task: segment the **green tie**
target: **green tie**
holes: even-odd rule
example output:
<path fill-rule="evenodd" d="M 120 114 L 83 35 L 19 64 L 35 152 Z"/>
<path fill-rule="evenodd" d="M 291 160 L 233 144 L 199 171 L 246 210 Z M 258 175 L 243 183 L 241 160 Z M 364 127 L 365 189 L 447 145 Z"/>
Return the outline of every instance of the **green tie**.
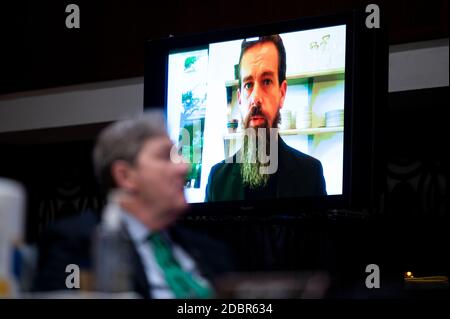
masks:
<path fill-rule="evenodd" d="M 166 239 L 160 233 L 154 233 L 148 238 L 152 247 L 154 255 L 159 266 L 164 273 L 165 280 L 177 299 L 196 298 L 212 298 L 212 290 L 208 287 L 199 283 L 191 274 L 184 271 L 174 257 L 172 253 L 170 245 Z"/>

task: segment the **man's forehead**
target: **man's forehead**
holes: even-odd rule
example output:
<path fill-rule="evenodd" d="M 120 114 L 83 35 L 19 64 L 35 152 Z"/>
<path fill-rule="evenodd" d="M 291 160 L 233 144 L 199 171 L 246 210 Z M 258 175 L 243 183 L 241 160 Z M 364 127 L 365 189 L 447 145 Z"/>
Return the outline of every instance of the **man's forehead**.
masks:
<path fill-rule="evenodd" d="M 262 42 L 255 44 L 250 47 L 244 52 L 242 60 L 246 59 L 249 55 L 260 54 L 264 56 L 274 56 L 278 57 L 278 51 L 276 46 L 273 42 L 267 41 L 266 42 Z"/>
<path fill-rule="evenodd" d="M 274 43 L 270 42 L 262 42 L 254 45 L 246 50 L 242 57 L 241 64 L 241 70 L 245 73 L 251 71 L 251 69 L 265 69 L 261 72 L 269 71 L 273 69 L 277 69 L 278 65 L 278 52 L 276 47 Z"/>
<path fill-rule="evenodd" d="M 170 148 L 173 144 L 169 137 L 166 135 L 157 135 L 159 136 L 154 136 L 147 139 L 144 144 L 146 148 L 156 149 L 157 148 L 164 148 L 168 147 Z"/>

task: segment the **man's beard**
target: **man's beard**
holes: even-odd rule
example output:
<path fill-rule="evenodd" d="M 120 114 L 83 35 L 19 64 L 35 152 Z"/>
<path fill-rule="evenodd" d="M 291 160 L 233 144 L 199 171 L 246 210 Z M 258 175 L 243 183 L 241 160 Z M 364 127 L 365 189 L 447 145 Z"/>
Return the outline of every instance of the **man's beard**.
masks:
<path fill-rule="evenodd" d="M 273 121 L 272 127 L 270 127 L 266 116 L 261 112 L 261 106 L 252 108 L 252 109 L 244 120 L 244 129 L 254 131 L 248 133 L 255 133 L 253 134 L 244 134 L 242 144 L 242 153 L 243 159 L 241 167 L 241 173 L 243 184 L 251 189 L 261 188 L 266 186 L 269 180 L 270 176 L 269 174 L 261 174 L 262 167 L 269 166 L 270 162 L 262 163 L 258 155 L 260 143 L 259 139 L 264 138 L 265 142 L 260 146 L 265 146 L 264 154 L 268 154 L 270 147 L 271 133 L 270 135 L 271 128 L 277 128 L 281 118 L 279 109 Z M 264 117 L 264 123 L 255 127 L 250 127 L 250 123 L 251 117 L 256 115 Z M 265 134 L 263 134 L 263 130 L 257 130 L 259 129 L 265 129 Z M 249 138 L 254 135 L 257 138 Z"/>

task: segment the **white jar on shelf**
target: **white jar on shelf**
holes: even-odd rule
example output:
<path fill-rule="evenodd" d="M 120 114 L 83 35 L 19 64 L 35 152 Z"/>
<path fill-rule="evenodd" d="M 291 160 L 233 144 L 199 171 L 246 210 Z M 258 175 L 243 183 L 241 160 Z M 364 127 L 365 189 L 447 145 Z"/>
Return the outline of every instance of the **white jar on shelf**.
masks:
<path fill-rule="evenodd" d="M 280 130 L 286 130 L 291 129 L 292 119 L 292 111 L 288 109 L 282 109 L 280 112 L 281 118 Z"/>
<path fill-rule="evenodd" d="M 296 117 L 295 126 L 298 129 L 302 129 L 311 127 L 312 113 L 309 108 L 309 105 L 304 105 L 300 107 L 299 107 L 296 113 Z"/>

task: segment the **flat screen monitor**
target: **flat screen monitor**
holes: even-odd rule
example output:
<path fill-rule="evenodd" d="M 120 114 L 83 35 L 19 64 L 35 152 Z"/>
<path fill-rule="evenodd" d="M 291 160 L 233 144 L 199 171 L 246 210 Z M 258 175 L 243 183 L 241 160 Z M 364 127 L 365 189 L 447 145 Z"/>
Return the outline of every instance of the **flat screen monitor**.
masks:
<path fill-rule="evenodd" d="M 357 81 L 365 81 L 367 87 L 376 80 L 363 70 L 364 58 L 355 29 L 355 14 L 338 15 L 295 20 L 182 37 L 173 36 L 168 38 L 148 41 L 146 49 L 145 90 L 144 100 L 145 108 L 161 107 L 165 110 L 169 136 L 177 147 L 177 152 L 190 166 L 185 185 L 186 199 L 197 209 L 210 212 L 227 211 L 253 212 L 272 207 L 291 209 L 306 207 L 345 207 L 350 205 L 352 191 L 361 181 L 358 170 L 371 170 L 369 154 L 361 155 L 362 143 L 372 143 L 373 120 L 367 115 L 372 113 L 374 91 L 364 95 L 355 91 Z M 358 114 L 358 107 L 366 108 Z"/>

